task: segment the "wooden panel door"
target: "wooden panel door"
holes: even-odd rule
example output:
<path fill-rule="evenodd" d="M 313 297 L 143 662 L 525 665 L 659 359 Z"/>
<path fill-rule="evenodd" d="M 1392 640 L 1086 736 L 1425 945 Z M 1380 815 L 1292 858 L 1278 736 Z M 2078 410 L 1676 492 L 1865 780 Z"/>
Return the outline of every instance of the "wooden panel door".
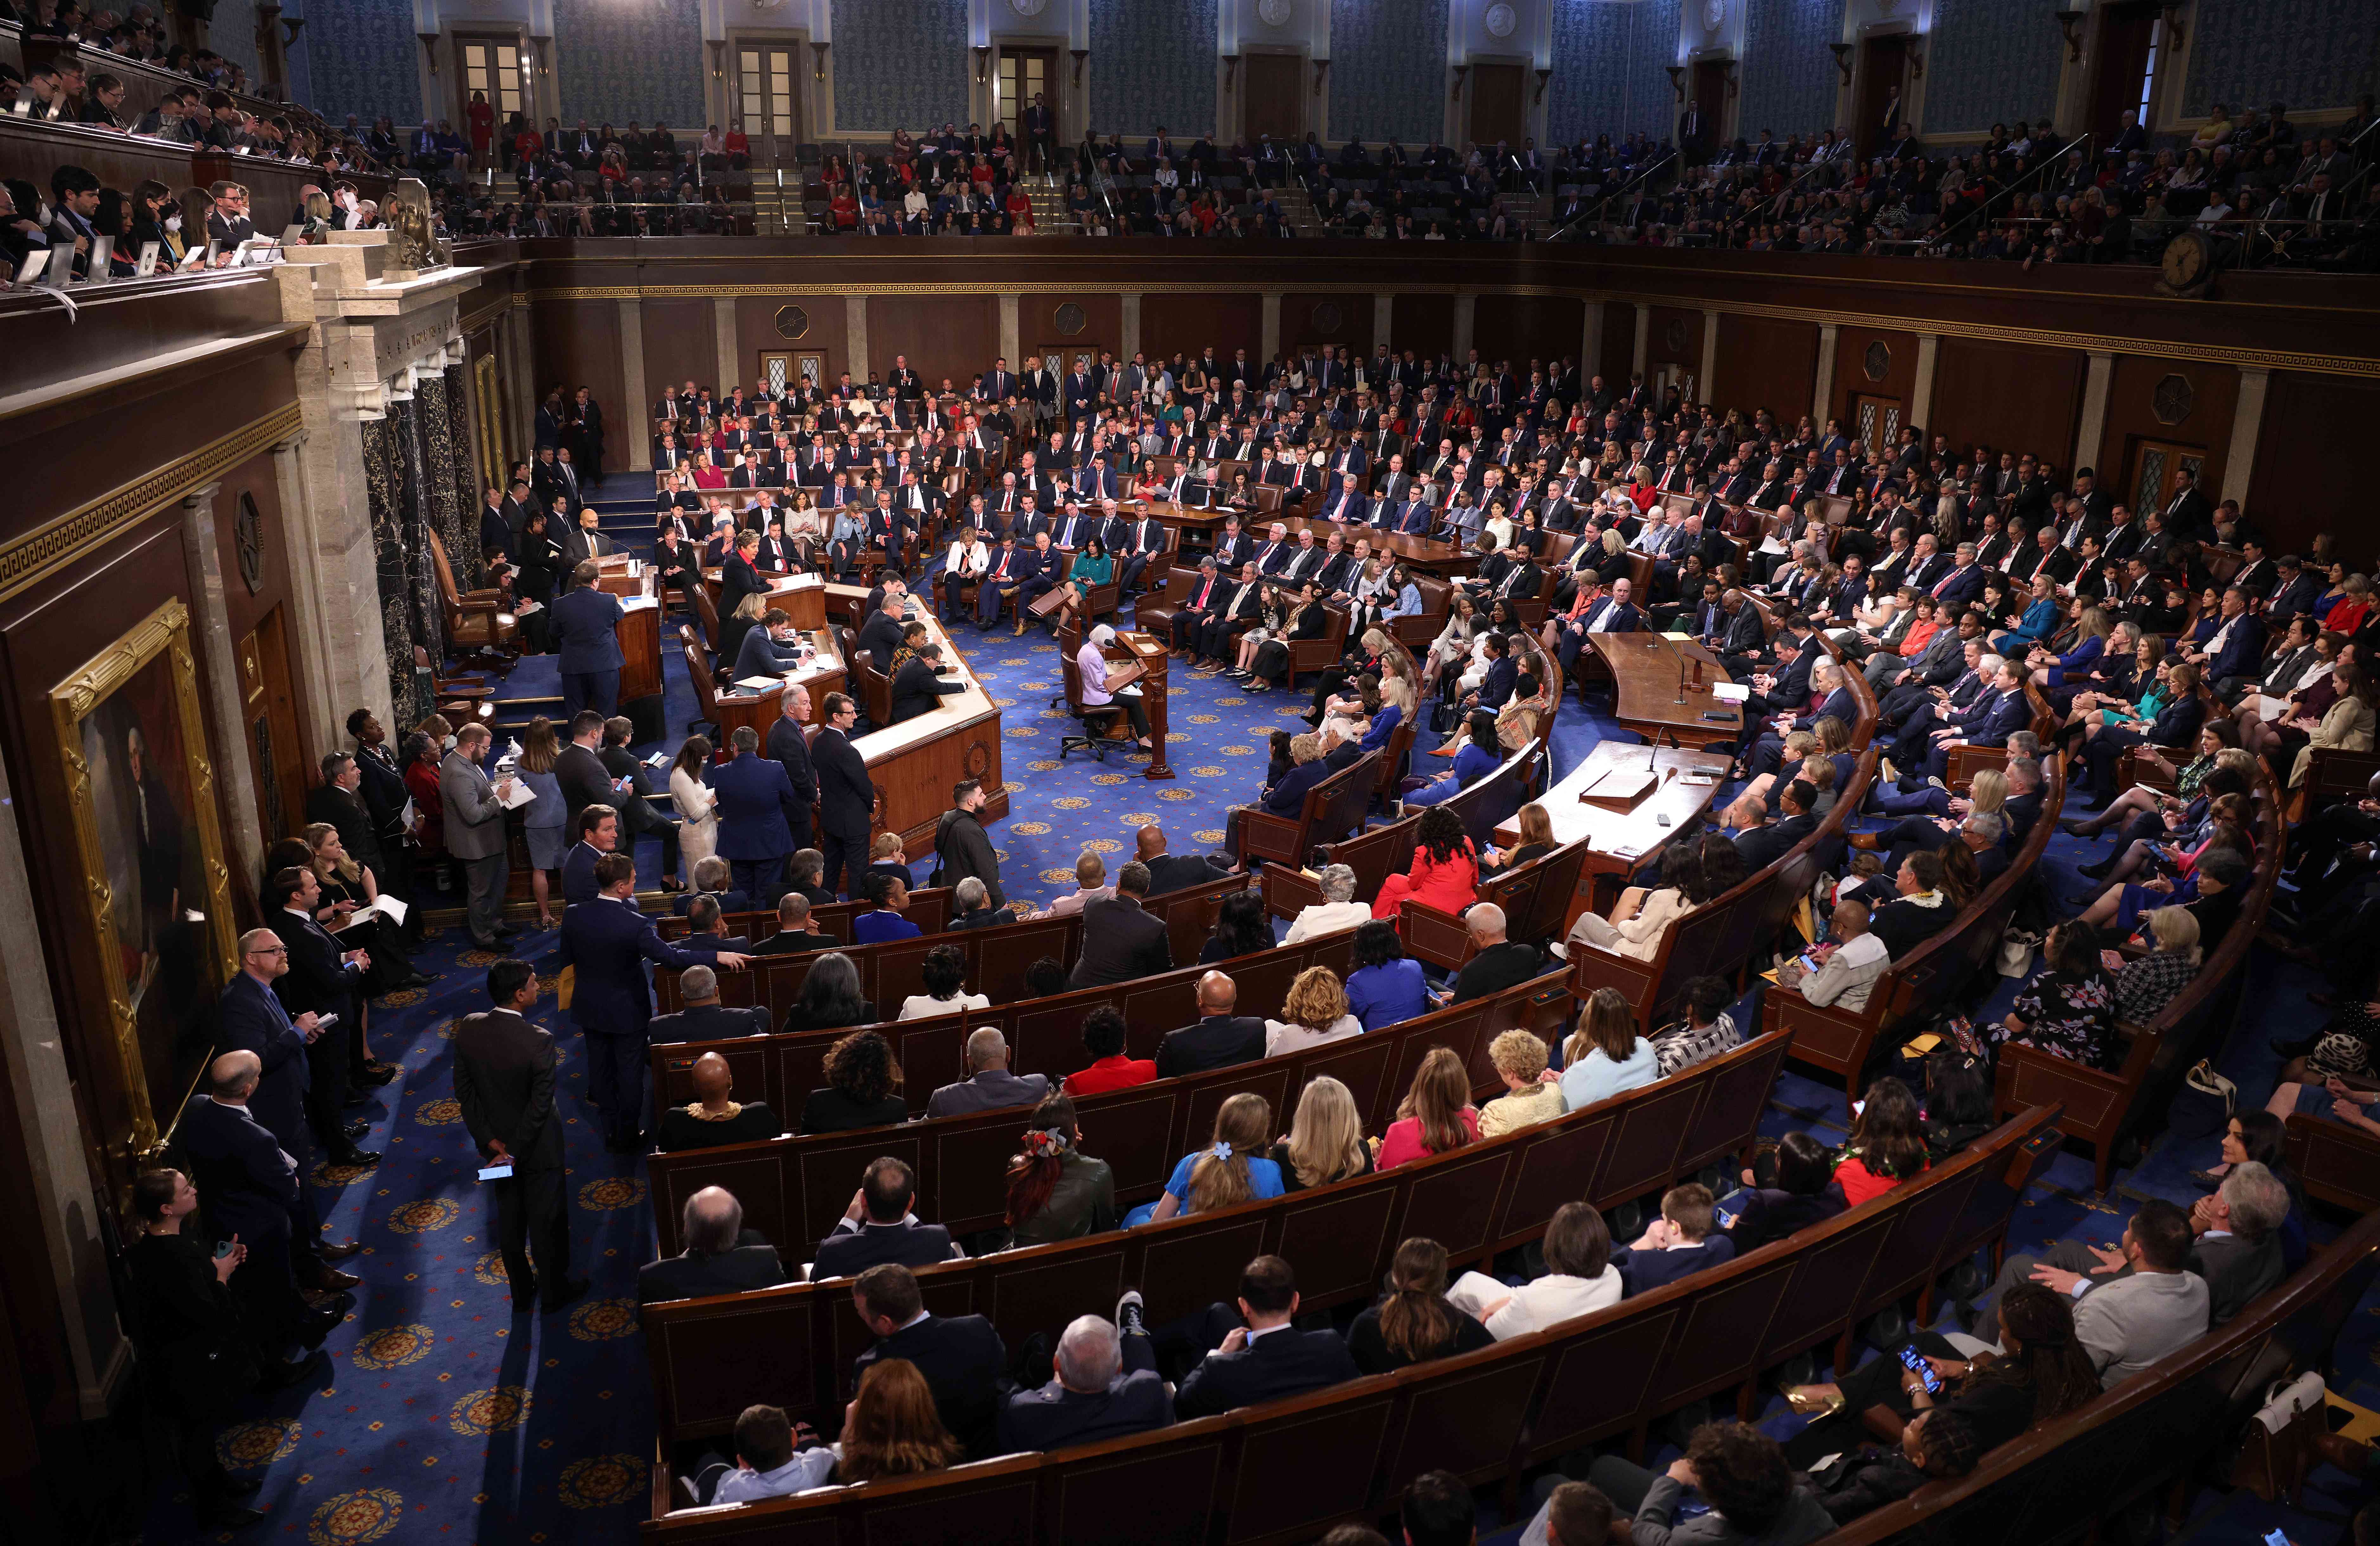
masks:
<path fill-rule="evenodd" d="M 1900 400 L 1863 394 L 1852 394 L 1851 400 L 1853 432 L 1870 452 L 1894 444 L 1902 422 L 1904 407 Z"/>
<path fill-rule="evenodd" d="M 1269 134 L 1276 142 L 1288 145 L 1301 140 L 1306 128 L 1305 60 L 1299 55 L 1253 52 L 1243 59 L 1244 88 L 1241 93 L 1245 131 L 1251 142 L 1260 134 Z"/>
<path fill-rule="evenodd" d="M 997 119 L 1007 128 L 1012 140 L 1022 142 L 1022 114 L 1038 95 L 1050 111 L 1052 123 L 1062 122 L 1060 114 L 1061 73 L 1058 67 L 1058 51 L 1053 48 L 1002 48 L 997 77 Z"/>
<path fill-rule="evenodd" d="M 1856 142 L 1862 158 L 1877 154 L 1884 138 L 1884 122 L 1894 88 L 1903 88 L 1907 72 L 1907 41 L 1903 35 L 1893 34 L 1868 38 L 1862 50 L 1856 104 Z"/>
<path fill-rule="evenodd" d="M 797 43 L 738 42 L 735 45 L 735 111 L 749 142 L 754 164 L 763 167 L 793 166 L 797 164 L 796 150 L 801 139 L 798 46 Z"/>
<path fill-rule="evenodd" d="M 284 609 L 275 606 L 237 646 L 246 737 L 254 759 L 259 820 L 268 841 L 303 833 L 309 760 L 299 731 L 289 667 Z"/>
<path fill-rule="evenodd" d="M 1706 156 L 1713 153 L 1724 141 L 1722 137 L 1727 119 L 1729 60 L 1705 60 L 1695 63 L 1693 79 L 1694 102 L 1699 117 L 1703 153 Z"/>
<path fill-rule="evenodd" d="M 468 105 L 476 96 L 481 96 L 495 112 L 495 132 L 501 137 L 515 113 L 528 113 L 530 57 L 515 38 L 464 35 L 455 41 L 462 68 L 455 88 L 459 97 L 451 117 L 457 129 L 468 135 Z"/>
<path fill-rule="evenodd" d="M 2206 454 L 2204 448 L 2133 436 L 2127 450 L 2127 476 L 2115 492 L 2136 512 L 2166 509 L 2180 489 L 2181 475 L 2203 476 Z"/>
<path fill-rule="evenodd" d="M 1524 67 L 1517 64 L 1485 63 L 1474 65 L 1470 74 L 1470 137 L 1475 144 L 1490 151 L 1500 141 L 1517 152 L 1526 134 Z"/>

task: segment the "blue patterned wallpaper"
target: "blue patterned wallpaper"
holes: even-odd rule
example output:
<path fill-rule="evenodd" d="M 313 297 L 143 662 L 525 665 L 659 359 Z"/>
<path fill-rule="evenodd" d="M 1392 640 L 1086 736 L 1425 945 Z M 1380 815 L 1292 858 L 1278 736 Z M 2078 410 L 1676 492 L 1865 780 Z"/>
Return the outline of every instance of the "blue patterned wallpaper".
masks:
<path fill-rule="evenodd" d="M 1088 23 L 1090 101 L 1088 121 L 1102 135 L 1112 132 L 1145 138 L 1161 125 L 1186 141 L 1214 130 L 1216 94 L 1215 66 L 1219 34 L 1217 0 L 1088 0 Z"/>
<path fill-rule="evenodd" d="M 421 49 L 414 32 L 414 14 L 410 0 L 317 0 L 308 7 L 310 23 L 300 40 L 308 44 L 310 105 L 335 123 L 353 113 L 367 128 L 379 116 L 389 116 L 400 130 L 418 125 L 423 113 L 417 63 Z"/>
<path fill-rule="evenodd" d="M 681 142 L 699 137 L 704 128 L 702 25 L 698 0 L 554 0 L 555 68 L 559 116 L 566 126 L 583 118 L 592 125 L 610 123 L 623 130 L 631 119 L 650 129 L 657 121 L 667 125 Z"/>
<path fill-rule="evenodd" d="M 832 0 L 835 122 L 837 129 L 888 133 L 901 127 L 917 135 L 947 120 L 964 124 L 967 117 L 969 78 L 967 0 Z M 1207 49 L 1214 48 L 1211 14 Z"/>
<path fill-rule="evenodd" d="M 2204 117 L 2217 100 L 2236 110 L 2244 103 L 2263 109 L 2277 99 L 2294 111 L 2352 107 L 2360 92 L 2375 90 L 2374 61 L 2380 59 L 2380 6 L 2370 0 L 2198 0 L 2181 110 L 2183 116 Z"/>
<path fill-rule="evenodd" d="M 1554 0 L 1551 50 L 1553 75 L 1548 88 L 1548 139 L 1561 147 L 1606 133 L 1617 138 L 1640 130 L 1663 141 L 1674 136 L 1679 103 L 1667 67 L 1676 62 L 1681 16 L 1678 0 Z"/>
<path fill-rule="evenodd" d="M 1410 148 L 1427 144 L 1443 134 L 1448 87 L 1445 67 L 1450 0 L 1331 0 L 1329 126 L 1334 141 L 1357 137 L 1376 144 L 1394 135 Z"/>
<path fill-rule="evenodd" d="M 255 40 L 256 12 L 254 0 L 217 0 L 208 25 L 209 46 L 229 61 L 243 67 L 252 86 L 262 86 L 264 78 Z"/>
<path fill-rule="evenodd" d="M 2022 116 L 2029 123 L 2054 116 L 2058 78 L 2066 46 L 2053 13 L 2061 7 L 2054 0 L 1935 0 L 1927 59 L 1923 128 L 1926 134 L 1979 133 Z"/>
<path fill-rule="evenodd" d="M 1779 140 L 1834 127 L 1839 71 L 1828 44 L 1840 40 L 1843 0 L 1750 0 L 1746 17 L 1738 126 L 1742 137 L 1755 140 L 1760 128 L 1772 128 Z"/>

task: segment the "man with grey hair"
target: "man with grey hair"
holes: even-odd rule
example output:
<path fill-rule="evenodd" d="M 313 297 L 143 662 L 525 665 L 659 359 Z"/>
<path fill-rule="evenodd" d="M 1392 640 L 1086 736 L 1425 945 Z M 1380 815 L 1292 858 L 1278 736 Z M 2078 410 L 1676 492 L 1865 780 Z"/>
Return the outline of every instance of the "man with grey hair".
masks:
<path fill-rule="evenodd" d="M 953 889 L 952 915 L 945 925 L 946 931 L 987 928 L 1012 921 L 1012 915 L 1002 907 L 993 906 L 990 892 L 982 880 L 972 875 L 959 881 Z"/>
<path fill-rule="evenodd" d="M 1357 881 L 1354 871 L 1345 864 L 1330 864 L 1322 870 L 1318 882 L 1324 902 L 1304 907 L 1293 922 L 1283 943 L 1293 946 L 1320 936 L 1353 929 L 1370 919 L 1370 906 L 1354 900 Z"/>
<path fill-rule="evenodd" d="M 1111 1439 L 1170 1426 L 1175 1420 L 1172 1399 L 1158 1368 L 1154 1348 L 1143 1321 L 1142 1295 L 1128 1290 L 1117 1305 L 1114 1323 L 1095 1315 L 1078 1316 L 1062 1333 L 1055 1357 L 1055 1379 L 1039 1388 L 1014 1392 L 1002 1404 L 997 1423 L 998 1450 L 1003 1453 L 1035 1450 L 1048 1451 Z"/>
<path fill-rule="evenodd" d="M 662 1301 L 734 1294 L 788 1282 L 775 1250 L 757 1231 L 744 1230 L 742 1206 L 731 1193 L 716 1186 L 701 1188 L 686 1199 L 682 1214 L 683 1252 L 646 1264 L 639 1269 L 638 1285 L 640 1307 Z"/>
<path fill-rule="evenodd" d="M 1043 1074 L 1018 1076 L 1008 1072 L 1009 1047 L 998 1028 L 986 1025 L 972 1031 L 965 1041 L 964 1054 L 967 1078 L 937 1089 L 929 1099 L 926 1114 L 930 1118 L 1037 1104 L 1050 1090 L 1048 1077 Z"/>
<path fill-rule="evenodd" d="M 1464 917 L 1475 953 L 1459 972 L 1450 992 L 1437 997 L 1440 1004 L 1459 1004 L 1495 993 L 1532 980 L 1543 969 L 1545 957 L 1536 944 L 1507 938 L 1508 919 L 1502 909 L 1492 903 L 1474 906 Z"/>
<path fill-rule="evenodd" d="M 2286 1269 L 2279 1236 L 2292 1204 L 2287 1187 L 2264 1163 L 2249 1161 L 2230 1166 L 2214 1195 L 2201 1199 L 2190 1212 L 2187 1226 L 2193 1238 L 2184 1267 L 2205 1284 L 2210 1325 L 2221 1327 L 2283 1278 Z M 2095 1247 L 2078 1240 L 2059 1241 L 2039 1259 L 2011 1258 L 2030 1263 L 2022 1273 L 2004 1266 L 2000 1285 L 2029 1276 L 2078 1298 L 2131 1276 L 2135 1270 L 2120 1250 Z"/>
<path fill-rule="evenodd" d="M 686 968 L 679 977 L 679 993 L 686 1006 L 676 1013 L 655 1016 L 649 1022 L 648 1040 L 654 1044 L 687 1042 L 768 1034 L 771 1029 L 767 1010 L 722 1005 L 717 973 L 709 965 Z"/>

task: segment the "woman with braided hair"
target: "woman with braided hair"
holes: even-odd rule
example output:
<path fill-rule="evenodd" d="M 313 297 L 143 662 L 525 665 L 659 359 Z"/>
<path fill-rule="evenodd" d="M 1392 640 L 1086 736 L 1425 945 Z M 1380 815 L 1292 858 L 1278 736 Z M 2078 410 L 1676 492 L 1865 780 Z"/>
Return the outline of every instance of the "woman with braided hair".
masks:
<path fill-rule="evenodd" d="M 1118 1222 L 1111 1165 L 1081 1153 L 1075 1107 L 1067 1096 L 1051 1093 L 1037 1105 L 1007 1170 L 1006 1221 L 1012 1231 L 1011 1246 L 1021 1247 L 1065 1240 L 1113 1229 Z"/>

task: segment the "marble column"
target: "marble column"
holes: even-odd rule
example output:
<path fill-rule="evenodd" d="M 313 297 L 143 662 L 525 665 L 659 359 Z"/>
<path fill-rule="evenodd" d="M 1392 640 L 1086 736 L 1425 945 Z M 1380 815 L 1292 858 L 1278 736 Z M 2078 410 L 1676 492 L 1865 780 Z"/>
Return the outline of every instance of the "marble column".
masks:
<path fill-rule="evenodd" d="M 293 622 L 301 639 L 318 641 L 318 647 L 291 650 L 292 663 L 303 687 L 301 711 L 311 709 L 311 718 L 304 726 L 309 745 L 334 746 L 344 733 L 342 706 L 368 703 L 362 680 L 342 678 L 338 668 L 354 664 L 359 657 L 355 651 L 330 649 L 330 641 L 369 630 L 373 621 L 372 610 L 349 608 L 345 586 L 334 587 L 328 578 L 333 571 L 318 551 L 317 531 L 300 456 L 308 437 L 302 432 L 271 447 L 281 517 L 278 525 L 289 567 Z M 345 633 L 334 635 L 327 619 L 334 614 L 342 617 Z"/>
<path fill-rule="evenodd" d="M 211 712 L 218 755 L 212 759 L 231 854 L 262 854 L 268 841 L 258 814 L 257 780 L 272 776 L 272 769 L 252 766 L 237 648 L 228 615 L 226 584 L 222 559 L 222 540 L 215 509 L 219 482 L 208 482 L 183 497 L 184 550 L 193 609 L 193 638 L 206 642 L 198 650 L 201 692 Z"/>
<path fill-rule="evenodd" d="M 1579 375 L 1582 390 L 1601 371 L 1601 360 L 1605 332 L 1605 302 L 1590 298 L 1584 303 L 1581 363 Z"/>
<path fill-rule="evenodd" d="M 1281 349 L 1281 293 L 1267 291 L 1261 295 L 1261 313 L 1259 362 L 1269 362 L 1279 356 Z"/>
<path fill-rule="evenodd" d="M 1836 368 L 1840 329 L 1837 324 L 1828 323 L 1820 326 L 1812 408 L 1813 424 L 1822 430 L 1829 412 Z"/>
<path fill-rule="evenodd" d="M 1649 304 L 1637 301 L 1634 305 L 1634 330 L 1631 371 L 1640 375 L 1646 370 L 1649 344 Z M 1615 396 L 1624 395 L 1621 391 L 1615 390 Z"/>
<path fill-rule="evenodd" d="M 457 591 L 480 589 L 482 573 L 477 526 L 478 502 L 457 488 L 454 475 L 455 445 L 448 375 L 443 371 L 424 371 L 417 385 L 416 419 L 420 457 L 420 508 L 423 529 L 435 532 L 443 547 Z M 416 583 L 430 586 L 430 615 L 443 622 L 443 605 L 437 595 L 435 567 L 425 542 L 415 555 Z"/>
<path fill-rule="evenodd" d="M 1451 353 L 1459 370 L 1466 367 L 1469 350 L 1475 346 L 1476 294 L 1466 292 L 1456 295 L 1454 302 L 1451 338 Z"/>
<path fill-rule="evenodd" d="M 1920 333 L 1912 397 L 1903 427 L 1914 427 L 1929 436 L 1940 335 L 1931 333 Z"/>
<path fill-rule="evenodd" d="M 651 405 L 658 397 L 647 381 L 641 327 L 641 301 L 632 297 L 618 300 L 619 330 L 622 345 L 622 380 L 625 400 L 613 416 L 627 437 L 627 469 L 633 472 L 650 472 L 651 435 L 645 431 Z"/>
<path fill-rule="evenodd" d="M 1023 348 L 1021 339 L 1020 298 L 1013 292 L 1003 292 L 997 297 L 1000 337 L 1000 356 L 1007 360 L 1012 372 L 1022 375 Z M 1137 319 L 1137 297 L 1126 297 L 1125 302 L 1128 319 L 1125 328 L 1128 336 L 1135 330 Z M 846 308 L 864 304 L 864 298 L 854 297 L 846 299 Z"/>
<path fill-rule="evenodd" d="M 1120 334 L 1119 355 L 1127 361 L 1135 354 L 1143 352 L 1142 335 L 1142 297 L 1135 292 L 1120 296 Z"/>
<path fill-rule="evenodd" d="M 2090 351 L 2083 401 L 2080 414 L 2072 470 L 2078 472 L 2085 467 L 2095 467 L 2100 454 L 2112 377 L 2113 355 L 2111 351 Z M 2100 487 L 2112 487 L 2113 478 L 2101 479 Z"/>
<path fill-rule="evenodd" d="M 408 490 L 407 484 L 409 458 L 405 442 L 410 435 L 410 405 L 391 399 L 386 417 L 360 424 L 365 479 L 369 498 L 375 562 L 374 572 L 388 700 L 394 707 L 394 723 L 409 725 L 427 716 L 434 705 L 416 688 L 413 651 L 418 642 L 428 648 L 431 641 L 418 637 L 408 581 Z"/>
<path fill-rule="evenodd" d="M 737 338 L 735 300 L 729 297 L 714 297 L 713 301 L 713 321 L 718 364 L 719 393 L 722 398 L 733 386 L 741 383 L 742 373 Z"/>
<path fill-rule="evenodd" d="M 1375 295 L 1373 308 L 1374 316 L 1373 347 L 1375 350 L 1392 346 L 1394 295 Z"/>
<path fill-rule="evenodd" d="M 2240 370 L 2240 386 L 2226 456 L 2221 489 L 2214 495 L 2216 501 L 2232 500 L 2246 505 L 2269 389 L 2269 369 L 2245 366 Z M 2100 486 L 2112 486 L 2104 478 Z"/>
<path fill-rule="evenodd" d="M 845 367 L 856 383 L 864 384 L 868 374 L 869 345 L 868 321 L 868 297 L 850 296 L 844 300 L 846 322 Z"/>
<path fill-rule="evenodd" d="M 1718 310 L 1706 309 L 1702 311 L 1703 320 L 1701 360 L 1694 396 L 1700 403 L 1712 403 L 1717 401 L 1715 376 L 1721 313 Z"/>

